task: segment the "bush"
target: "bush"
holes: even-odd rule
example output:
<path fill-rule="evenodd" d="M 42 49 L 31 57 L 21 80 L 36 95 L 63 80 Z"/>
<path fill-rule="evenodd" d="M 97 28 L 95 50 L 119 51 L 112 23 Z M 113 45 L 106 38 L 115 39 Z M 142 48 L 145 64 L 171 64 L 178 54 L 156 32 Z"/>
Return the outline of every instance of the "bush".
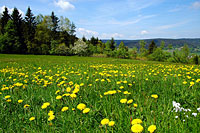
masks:
<path fill-rule="evenodd" d="M 154 61 L 165 61 L 170 57 L 170 53 L 166 52 L 165 52 L 160 48 L 156 48 L 154 52 L 150 55 L 149 56 L 150 59 Z"/>
<path fill-rule="evenodd" d="M 77 55 L 82 56 L 89 56 L 89 52 L 88 45 L 83 41 L 81 40 L 83 39 L 79 39 L 74 43 L 74 47 L 72 47 L 72 52 Z"/>
<path fill-rule="evenodd" d="M 70 49 L 64 44 L 66 43 L 63 43 L 59 44 L 55 50 L 55 54 L 60 55 L 70 55 L 71 54 Z"/>

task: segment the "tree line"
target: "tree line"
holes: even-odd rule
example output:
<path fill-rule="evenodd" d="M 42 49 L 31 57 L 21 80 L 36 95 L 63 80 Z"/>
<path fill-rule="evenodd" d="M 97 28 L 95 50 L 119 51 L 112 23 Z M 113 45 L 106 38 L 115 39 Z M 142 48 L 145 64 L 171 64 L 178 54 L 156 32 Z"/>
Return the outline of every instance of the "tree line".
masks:
<path fill-rule="evenodd" d="M 87 40 L 84 36 L 81 39 L 76 37 L 76 25 L 67 18 L 62 16 L 58 18 L 53 12 L 49 15 L 44 16 L 41 14 L 34 16 L 29 6 L 24 18 L 22 16 L 16 7 L 11 14 L 8 13 L 8 9 L 6 8 L 0 16 L 0 53 L 13 54 L 40 54 L 63 55 L 70 55 L 89 56 L 93 55 L 98 56 L 102 56 L 120 58 L 129 58 L 150 60 L 157 61 L 165 61 L 181 63 L 187 63 L 194 62 L 195 64 L 199 64 L 199 56 L 195 55 L 190 56 L 190 51 L 188 45 L 185 44 L 184 46 L 178 49 L 173 49 L 173 45 L 168 45 L 167 49 L 165 46 L 165 42 L 161 41 L 159 48 L 153 40 L 147 47 L 147 43 L 144 41 L 139 41 L 140 47 L 130 48 L 124 45 L 123 40 L 118 46 L 113 38 L 104 43 L 100 39 L 93 37 Z"/>

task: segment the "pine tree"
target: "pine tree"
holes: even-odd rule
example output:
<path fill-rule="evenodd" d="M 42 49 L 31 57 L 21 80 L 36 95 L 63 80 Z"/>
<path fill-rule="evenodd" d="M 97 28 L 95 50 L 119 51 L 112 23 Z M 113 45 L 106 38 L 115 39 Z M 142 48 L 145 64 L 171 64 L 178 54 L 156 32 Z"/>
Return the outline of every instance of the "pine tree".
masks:
<path fill-rule="evenodd" d="M 51 15 L 52 23 L 52 39 L 55 40 L 56 40 L 58 36 L 57 33 L 57 29 L 59 28 L 58 24 L 59 22 L 59 18 L 56 16 L 55 15 L 53 11 Z"/>
<path fill-rule="evenodd" d="M 5 9 L 2 15 L 0 24 L 1 26 L 1 33 L 4 34 L 5 30 L 6 29 L 4 29 L 7 23 L 11 18 L 8 12 L 8 10 L 6 6 Z"/>
<path fill-rule="evenodd" d="M 110 42 L 110 47 L 112 51 L 115 49 L 115 42 L 113 36 Z"/>
<path fill-rule="evenodd" d="M 35 30 L 36 28 L 36 24 L 35 17 L 31 11 L 30 7 L 28 7 L 25 18 L 25 30 L 24 35 L 26 46 L 27 44 L 28 53 L 32 53 L 30 51 L 31 48 L 32 50 L 32 43 L 34 39 Z"/>
<path fill-rule="evenodd" d="M 148 54 L 152 54 L 155 49 L 156 49 L 156 45 L 154 41 L 153 40 L 149 46 L 148 53 Z"/>

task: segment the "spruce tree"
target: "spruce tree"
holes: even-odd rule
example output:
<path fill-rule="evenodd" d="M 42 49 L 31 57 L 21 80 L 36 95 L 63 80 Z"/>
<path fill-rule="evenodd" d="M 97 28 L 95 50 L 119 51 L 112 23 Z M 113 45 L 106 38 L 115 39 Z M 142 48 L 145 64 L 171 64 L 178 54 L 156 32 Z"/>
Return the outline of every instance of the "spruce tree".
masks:
<path fill-rule="evenodd" d="M 110 47 L 112 51 L 115 49 L 115 42 L 113 36 L 110 42 Z"/>
<path fill-rule="evenodd" d="M 10 19 L 11 18 L 8 12 L 7 6 L 6 8 L 5 6 L 5 10 L 4 10 L 2 15 L 1 18 L 1 23 L 0 21 L 1 29 L 1 33 L 4 34 L 5 32 L 5 27 L 7 23 Z"/>
<path fill-rule="evenodd" d="M 156 45 L 154 41 L 153 40 L 149 46 L 148 53 L 148 54 L 152 54 L 155 49 L 156 49 Z"/>
<path fill-rule="evenodd" d="M 55 15 L 53 11 L 51 15 L 52 23 L 52 39 L 55 40 L 57 39 L 57 29 L 59 28 L 58 24 L 59 22 L 59 18 L 56 16 Z"/>

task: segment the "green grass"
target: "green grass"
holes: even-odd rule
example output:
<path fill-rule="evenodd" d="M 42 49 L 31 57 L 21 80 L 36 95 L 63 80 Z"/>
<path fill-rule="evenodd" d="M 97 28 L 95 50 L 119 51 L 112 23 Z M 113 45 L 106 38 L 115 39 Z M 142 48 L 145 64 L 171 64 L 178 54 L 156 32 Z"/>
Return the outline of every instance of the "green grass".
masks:
<path fill-rule="evenodd" d="M 200 131 L 200 115 L 197 110 L 200 106 L 200 84 L 198 81 L 200 74 L 200 67 L 195 65 L 170 64 L 166 63 L 120 59 L 107 58 L 54 56 L 18 55 L 6 55 L 0 54 L 0 84 L 1 88 L 0 101 L 0 132 L 121 132 L 131 132 L 131 120 L 138 118 L 142 120 L 143 132 L 147 132 L 149 125 L 156 125 L 157 128 L 155 132 L 161 133 L 165 132 L 169 132 L 173 133 L 177 132 L 184 133 Z M 187 109 L 191 109 L 191 112 L 172 112 L 173 108 L 172 101 L 180 102 L 181 106 Z M 81 85 L 75 99 L 68 96 L 64 96 L 59 100 L 55 99 L 58 95 L 71 94 L 76 85 Z M 78 103 L 83 103 L 90 109 L 89 113 L 85 114 L 77 108 Z M 107 125 L 101 126 L 101 120 L 105 118 L 114 121 L 115 125 L 112 128 Z M 48 113 L 51 109 L 54 113 L 55 117 L 52 121 L 48 121 Z M 120 99 L 133 99 L 133 103 L 129 104 L 125 103 L 120 103 Z M 111 95 L 103 95 L 110 90 L 116 90 L 118 93 Z M 51 103 L 45 110 L 40 107 L 46 102 Z M 60 110 L 65 106 L 70 108 L 65 113 Z M 151 97 L 152 93 L 158 95 L 157 99 Z M 65 91 L 67 87 L 71 88 L 70 92 Z M 27 108 L 24 108 L 25 103 L 31 106 Z M 31 121 L 28 119 L 35 116 L 35 120 Z M 19 98 L 23 100 L 23 103 L 18 103 Z M 194 82 L 194 86 L 190 86 L 190 82 Z M 6 99 L 7 94 L 11 96 L 11 98 Z M 195 118 L 192 113 L 198 113 Z M 125 90 L 131 94 L 124 94 Z M 135 108 L 132 104 L 139 105 Z M 188 84 L 182 84 L 185 80 Z M 15 84 L 22 83 L 22 86 Z M 6 100 L 11 99 L 11 103 Z M 125 88 L 120 89 L 121 85 Z M 56 93 L 57 89 L 61 92 Z"/>

